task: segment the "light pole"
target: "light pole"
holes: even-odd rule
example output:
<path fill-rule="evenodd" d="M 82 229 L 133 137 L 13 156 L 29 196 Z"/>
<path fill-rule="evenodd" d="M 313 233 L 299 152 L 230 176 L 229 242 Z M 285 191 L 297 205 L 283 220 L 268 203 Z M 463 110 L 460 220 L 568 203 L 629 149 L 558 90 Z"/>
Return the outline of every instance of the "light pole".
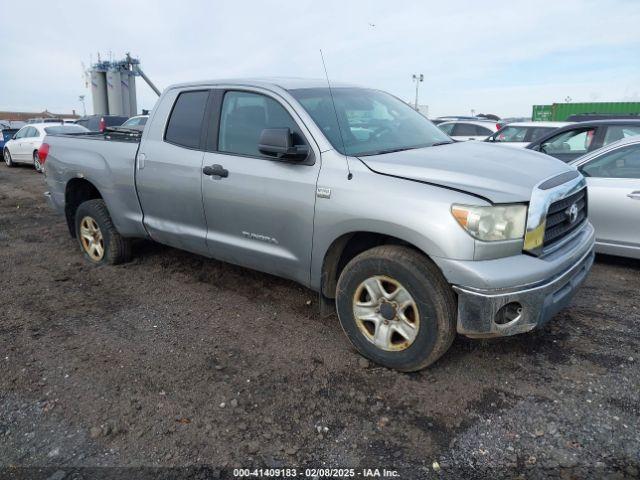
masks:
<path fill-rule="evenodd" d="M 85 98 L 85 95 L 79 95 L 79 100 L 82 104 L 83 108 L 83 116 L 86 116 Z"/>
<path fill-rule="evenodd" d="M 415 110 L 418 111 L 418 93 L 419 83 L 423 82 L 424 77 L 423 74 L 413 74 L 412 77 L 413 81 L 416 83 L 415 102 Z"/>

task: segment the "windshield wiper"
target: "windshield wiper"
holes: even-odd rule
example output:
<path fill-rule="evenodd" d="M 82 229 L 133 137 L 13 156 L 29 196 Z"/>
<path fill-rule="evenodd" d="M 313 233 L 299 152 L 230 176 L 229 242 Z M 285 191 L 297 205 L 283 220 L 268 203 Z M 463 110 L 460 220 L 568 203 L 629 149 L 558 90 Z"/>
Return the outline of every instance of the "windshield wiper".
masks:
<path fill-rule="evenodd" d="M 444 141 L 440 142 L 437 142 L 430 145 L 431 146 L 439 146 L 449 144 L 456 143 L 453 141 Z"/>
<path fill-rule="evenodd" d="M 383 150 L 376 151 L 364 153 L 357 155 L 358 156 L 370 156 L 379 155 L 398 152 L 403 151 L 415 149 L 425 147 L 422 145 L 420 146 L 415 146 L 398 148 Z"/>

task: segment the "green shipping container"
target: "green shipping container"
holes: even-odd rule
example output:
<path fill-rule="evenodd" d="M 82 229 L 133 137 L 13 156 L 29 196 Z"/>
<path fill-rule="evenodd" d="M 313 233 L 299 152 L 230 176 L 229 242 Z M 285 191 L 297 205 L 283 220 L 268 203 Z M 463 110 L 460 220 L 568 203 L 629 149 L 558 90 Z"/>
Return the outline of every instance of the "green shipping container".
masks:
<path fill-rule="evenodd" d="M 556 103 L 549 105 L 533 105 L 532 116 L 533 121 L 565 121 L 570 115 L 585 114 L 608 114 L 631 115 L 640 115 L 640 102 L 593 102 L 589 103 Z"/>

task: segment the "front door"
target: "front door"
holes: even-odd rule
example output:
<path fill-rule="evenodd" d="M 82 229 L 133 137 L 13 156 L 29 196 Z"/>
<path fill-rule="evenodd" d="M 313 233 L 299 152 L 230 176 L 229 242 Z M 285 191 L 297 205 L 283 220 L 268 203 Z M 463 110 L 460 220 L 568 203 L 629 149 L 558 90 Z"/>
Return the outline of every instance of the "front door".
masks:
<path fill-rule="evenodd" d="M 271 94 L 254 90 L 230 90 L 225 92 L 218 90 L 218 107 L 220 111 L 218 128 L 208 142 L 209 151 L 204 154 L 204 171 L 202 179 L 203 204 L 208 227 L 207 242 L 211 256 L 229 262 L 274 274 L 308 284 L 310 271 L 316 186 L 320 165 L 320 155 L 310 135 L 291 107 Z M 258 146 L 261 133 L 264 128 L 289 128 L 295 145 L 309 145 L 311 153 L 307 159 L 283 160 L 261 153 Z"/>
<path fill-rule="evenodd" d="M 209 97 L 209 90 L 190 90 L 179 93 L 175 91 L 167 93 L 157 108 L 155 114 L 158 118 L 169 118 L 165 128 L 164 122 L 149 122 L 150 130 L 141 143 L 137 157 L 137 169 L 136 182 L 141 206 L 144 213 L 144 224 L 152 239 L 164 244 L 201 254 L 207 254 L 206 239 L 207 228 L 203 209 L 201 185 L 205 115 Z"/>
<path fill-rule="evenodd" d="M 587 177 L 589 204 L 589 217 L 596 231 L 596 238 L 601 252 L 606 253 L 635 256 L 640 257 L 640 144 L 633 144 L 611 150 L 589 161 L 580 167 L 581 172 Z"/>

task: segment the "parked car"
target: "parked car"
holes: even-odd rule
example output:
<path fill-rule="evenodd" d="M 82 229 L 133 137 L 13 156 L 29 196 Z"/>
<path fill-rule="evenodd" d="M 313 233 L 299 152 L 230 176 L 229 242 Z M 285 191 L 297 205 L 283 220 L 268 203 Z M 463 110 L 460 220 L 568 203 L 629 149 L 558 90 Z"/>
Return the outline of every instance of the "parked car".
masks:
<path fill-rule="evenodd" d="M 19 129 L 15 128 L 10 128 L 0 127 L 0 150 L 3 150 L 5 145 L 7 141 L 11 140 L 16 133 L 17 133 Z"/>
<path fill-rule="evenodd" d="M 437 124 L 438 128 L 455 140 L 459 141 L 474 140 L 484 140 L 498 130 L 497 123 L 491 120 L 457 120 Z"/>
<path fill-rule="evenodd" d="M 458 120 L 477 120 L 477 117 L 471 116 L 441 116 L 443 117 L 438 117 L 430 120 L 436 125 L 438 125 L 442 123 L 447 122 Z"/>
<path fill-rule="evenodd" d="M 89 115 L 76 120 L 75 124 L 80 125 L 91 131 L 102 132 L 109 127 L 121 126 L 130 117 L 117 115 Z"/>
<path fill-rule="evenodd" d="M 325 82 L 279 79 L 276 83 L 254 80 L 187 83 L 165 89 L 141 136 L 124 130 L 76 137 L 49 135 L 42 149 L 50 202 L 65 218 L 87 261 L 97 264 L 126 262 L 131 256 L 130 239 L 147 238 L 192 252 L 291 279 L 319 292 L 320 305 L 326 314 L 335 305 L 341 325 L 355 348 L 374 362 L 407 372 L 428 366 L 447 351 L 457 332 L 473 337 L 493 337 L 527 332 L 545 323 L 568 302 L 592 266 L 594 234 L 581 203 L 586 195 L 586 181 L 574 168 L 535 152 L 508 149 L 481 142 L 456 142 L 399 99 L 381 91 L 341 85 L 329 90 Z M 551 217 L 554 228 L 545 228 Z"/>
<path fill-rule="evenodd" d="M 567 122 L 515 122 L 508 124 L 487 138 L 485 141 L 508 146 L 523 148 L 532 142 L 545 135 L 561 127 L 571 124 Z"/>
<path fill-rule="evenodd" d="M 139 116 L 134 116 L 130 118 L 120 126 L 124 128 L 135 129 L 142 131 L 149 117 L 148 115 L 137 115 Z"/>
<path fill-rule="evenodd" d="M 640 134 L 640 120 L 624 120 L 599 120 L 575 123 L 558 129 L 543 136 L 529 144 L 526 148 L 548 154 L 565 162 L 569 162 L 585 154 L 624 138 Z"/>
<path fill-rule="evenodd" d="M 596 234 L 596 251 L 607 254 L 636 258 L 640 258 L 640 135 L 620 140 L 575 160 L 571 163 L 586 177 L 588 188 L 588 207 L 589 217 L 594 226 Z"/>
<path fill-rule="evenodd" d="M 60 123 L 63 123 L 63 119 L 58 117 L 35 117 L 37 118 L 32 118 L 28 119 L 26 123 L 29 124 L 54 123 L 56 124 Z"/>
<path fill-rule="evenodd" d="M 23 163 L 32 164 L 37 172 L 42 172 L 42 169 L 38 154 L 39 149 L 45 136 L 49 134 L 59 134 L 78 133 L 89 132 L 86 128 L 76 125 L 63 125 L 62 123 L 54 124 L 49 122 L 38 124 L 29 124 L 18 130 L 10 140 L 6 142 L 3 148 L 3 156 L 5 163 L 8 167 L 12 167 L 16 163 Z"/>

